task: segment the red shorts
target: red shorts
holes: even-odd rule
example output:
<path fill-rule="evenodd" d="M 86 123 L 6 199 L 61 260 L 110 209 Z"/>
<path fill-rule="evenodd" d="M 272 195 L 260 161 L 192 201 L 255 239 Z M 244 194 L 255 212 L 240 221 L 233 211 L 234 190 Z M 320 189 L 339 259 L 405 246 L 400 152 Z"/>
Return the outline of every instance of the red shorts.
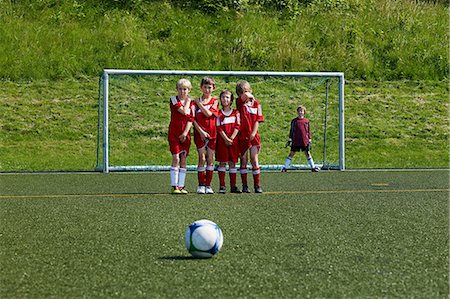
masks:
<path fill-rule="evenodd" d="M 240 136 L 239 139 L 239 148 L 240 156 L 243 156 L 248 149 L 254 146 L 258 146 L 258 152 L 260 148 L 260 138 L 259 134 L 256 134 L 255 138 L 250 142 L 249 137 Z"/>
<path fill-rule="evenodd" d="M 216 159 L 216 161 L 221 162 L 232 162 L 236 163 L 238 162 L 239 154 L 239 144 L 236 139 L 235 141 L 231 146 L 227 146 L 224 142 L 217 142 L 217 146 L 215 155 Z"/>
<path fill-rule="evenodd" d="M 205 146 L 210 149 L 214 151 L 216 150 L 216 138 L 206 139 L 207 140 L 202 140 L 200 136 L 196 131 L 194 134 L 194 143 L 196 144 L 196 148 L 199 149 L 205 147 Z"/>
<path fill-rule="evenodd" d="M 179 154 L 183 152 L 185 152 L 186 156 L 188 156 L 191 143 L 191 139 L 189 135 L 188 135 L 186 140 L 182 143 L 181 143 L 179 139 L 169 139 L 169 143 L 170 151 L 172 155 Z"/>

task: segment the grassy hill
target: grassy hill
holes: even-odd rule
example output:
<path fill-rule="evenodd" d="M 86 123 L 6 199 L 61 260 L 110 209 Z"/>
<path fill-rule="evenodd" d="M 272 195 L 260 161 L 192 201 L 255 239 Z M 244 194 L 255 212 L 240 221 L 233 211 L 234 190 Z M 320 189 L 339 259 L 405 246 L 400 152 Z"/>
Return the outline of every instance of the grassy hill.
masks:
<path fill-rule="evenodd" d="M 18 1 L 0 1 L 0 17 L 2 24 L 0 31 L 0 78 L 15 80 L 44 79 L 64 79 L 70 77 L 95 76 L 105 68 L 152 69 L 270 70 L 289 71 L 343 71 L 350 80 L 441 80 L 448 77 L 448 5 L 442 1 L 343 0 L 226 1 L 130 0 L 124 1 L 108 0 L 102 1 L 78 0 L 60 1 L 56 0 Z"/>
<path fill-rule="evenodd" d="M 277 1 L 228 1 L 240 5 L 235 9 L 226 1 L 171 1 L 104 1 L 100 4 L 93 1 L 0 1 L 0 115 L 0 171 L 27 170 L 93 170 L 96 161 L 98 75 L 103 68 L 237 70 L 316 71 L 343 71 L 346 77 L 346 161 L 349 168 L 374 167 L 449 167 L 448 44 L 448 8 L 442 1 L 373 1 L 369 0 L 283 1 L 286 5 L 276 6 Z M 261 157 L 261 163 L 281 163 L 287 153 L 282 146 L 293 107 L 314 95 L 290 94 L 275 87 L 275 83 L 257 85 L 255 91 L 261 99 L 266 116 L 266 122 L 260 129 L 265 142 Z M 119 135 L 115 156 L 119 161 L 155 159 L 158 163 L 168 163 L 169 159 L 165 137 L 167 108 L 160 105 L 156 125 L 150 128 L 134 125 L 133 117 L 122 127 L 123 136 Z M 164 95 L 173 94 L 172 81 L 165 85 Z M 317 133 L 323 121 L 312 116 Z M 294 99 L 274 104 L 271 99 L 275 97 Z M 320 148 L 315 146 L 313 155 L 320 160 Z M 310 111 L 317 114 L 321 107 L 310 106 Z M 137 111 L 148 109 L 144 101 Z M 189 162 L 195 165 L 195 152 Z"/>

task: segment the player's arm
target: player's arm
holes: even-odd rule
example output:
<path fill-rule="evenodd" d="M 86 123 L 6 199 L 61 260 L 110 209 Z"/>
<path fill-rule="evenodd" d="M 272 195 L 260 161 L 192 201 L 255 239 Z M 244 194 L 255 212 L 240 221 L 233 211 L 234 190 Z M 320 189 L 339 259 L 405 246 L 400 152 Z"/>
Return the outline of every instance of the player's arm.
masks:
<path fill-rule="evenodd" d="M 292 139 L 294 135 L 295 125 L 295 120 L 294 118 L 291 122 L 289 136 L 288 141 L 286 143 L 285 147 L 287 147 L 291 146 L 292 142 Z"/>
<path fill-rule="evenodd" d="M 237 136 L 239 132 L 240 128 L 241 121 L 240 118 L 240 114 L 238 111 L 236 114 L 236 122 L 234 130 L 230 138 L 230 139 L 234 140 Z"/>
<path fill-rule="evenodd" d="M 182 142 L 183 144 L 184 140 L 185 142 L 190 131 L 192 126 L 192 122 L 191 121 L 187 122 L 186 126 L 183 132 L 179 137 L 180 142 Z"/>
<path fill-rule="evenodd" d="M 259 127 L 259 123 L 264 121 L 262 114 L 262 110 L 261 105 L 258 105 L 258 117 L 255 123 L 254 123 L 250 137 L 250 141 L 252 141 L 255 137 L 258 131 Z"/>
<path fill-rule="evenodd" d="M 209 138 L 209 134 L 204 130 L 201 127 L 197 122 L 198 121 L 195 121 L 193 122 L 194 128 L 199 134 L 202 140 L 206 140 L 204 139 Z"/>
<path fill-rule="evenodd" d="M 196 104 L 204 115 L 208 118 L 209 118 L 213 115 L 212 111 L 211 111 L 207 109 L 206 108 L 200 100 L 199 98 L 196 98 L 195 101 Z M 217 105 L 216 108 L 217 110 Z"/>

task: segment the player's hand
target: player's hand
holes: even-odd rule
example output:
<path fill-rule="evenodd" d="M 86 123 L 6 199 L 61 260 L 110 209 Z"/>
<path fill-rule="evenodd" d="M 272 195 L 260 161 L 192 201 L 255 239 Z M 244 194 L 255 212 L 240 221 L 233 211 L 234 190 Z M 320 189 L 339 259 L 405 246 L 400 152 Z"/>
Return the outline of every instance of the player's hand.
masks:
<path fill-rule="evenodd" d="M 227 139 L 224 139 L 225 143 L 227 146 L 231 146 L 233 144 L 233 140 L 229 138 L 225 138 Z"/>
<path fill-rule="evenodd" d="M 186 141 L 187 137 L 187 136 L 183 134 L 182 133 L 179 137 L 180 142 L 182 143 Z"/>
<path fill-rule="evenodd" d="M 256 136 L 257 135 L 252 133 L 249 138 L 250 143 L 252 141 L 253 141 Z"/>
<path fill-rule="evenodd" d="M 292 140 L 290 139 L 289 138 L 285 145 L 285 148 L 290 147 L 292 143 Z"/>

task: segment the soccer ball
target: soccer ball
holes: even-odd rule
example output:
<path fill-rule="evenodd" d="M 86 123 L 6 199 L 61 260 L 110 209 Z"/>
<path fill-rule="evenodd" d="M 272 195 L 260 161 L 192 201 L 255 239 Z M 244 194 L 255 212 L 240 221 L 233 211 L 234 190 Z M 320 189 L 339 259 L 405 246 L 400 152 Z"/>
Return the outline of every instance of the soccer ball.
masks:
<path fill-rule="evenodd" d="M 193 257 L 198 258 L 210 258 L 217 254 L 221 248 L 223 243 L 223 235 L 221 230 L 219 226 L 215 223 L 209 220 L 199 220 L 190 224 L 187 229 L 185 233 L 185 244 L 186 248 Z"/>

